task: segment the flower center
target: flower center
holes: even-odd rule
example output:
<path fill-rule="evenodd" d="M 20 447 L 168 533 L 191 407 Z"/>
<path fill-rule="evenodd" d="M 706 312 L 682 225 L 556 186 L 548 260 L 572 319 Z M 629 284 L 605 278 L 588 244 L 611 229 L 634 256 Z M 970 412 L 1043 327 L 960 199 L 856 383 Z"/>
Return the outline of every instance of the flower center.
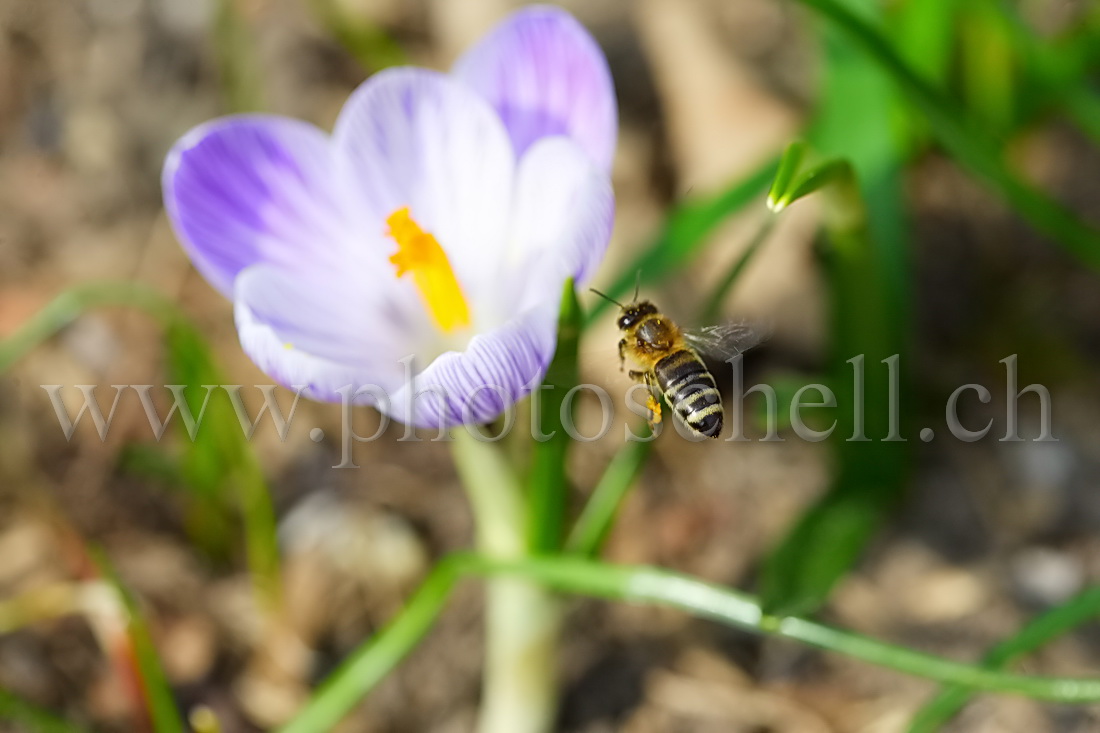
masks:
<path fill-rule="evenodd" d="M 433 235 L 422 230 L 412 218 L 408 206 L 394 211 L 386 220 L 389 227 L 387 234 L 397 242 L 398 251 L 389 258 L 396 268 L 396 274 L 399 278 L 411 272 L 424 305 L 438 328 L 447 334 L 471 324 L 469 309 L 454 272 L 445 253 Z"/>

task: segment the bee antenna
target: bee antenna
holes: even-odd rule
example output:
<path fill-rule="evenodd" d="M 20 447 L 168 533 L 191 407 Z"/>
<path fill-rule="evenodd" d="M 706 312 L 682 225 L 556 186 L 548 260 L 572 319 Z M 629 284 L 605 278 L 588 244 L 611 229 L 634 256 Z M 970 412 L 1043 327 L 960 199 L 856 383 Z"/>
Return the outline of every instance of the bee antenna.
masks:
<path fill-rule="evenodd" d="M 636 278 L 634 298 L 635 303 L 638 299 L 638 296 L 640 291 L 640 287 L 641 269 L 636 272 Z"/>
<path fill-rule="evenodd" d="M 590 288 L 589 290 L 597 295 L 614 304 L 621 308 L 626 307 L 621 303 L 602 292 L 594 288 Z"/>

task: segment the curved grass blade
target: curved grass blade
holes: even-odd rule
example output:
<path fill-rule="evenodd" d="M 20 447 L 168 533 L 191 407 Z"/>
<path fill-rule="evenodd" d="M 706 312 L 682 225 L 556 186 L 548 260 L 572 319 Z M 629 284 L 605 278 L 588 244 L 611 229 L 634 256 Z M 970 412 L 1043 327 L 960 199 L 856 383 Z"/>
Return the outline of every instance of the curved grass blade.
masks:
<path fill-rule="evenodd" d="M 457 560 L 446 558 L 438 563 L 400 613 L 390 623 L 352 653 L 325 681 L 302 710 L 289 722 L 280 729 L 278 733 L 327 733 L 380 681 L 408 655 L 428 632 L 443 609 L 459 576 Z"/>
<path fill-rule="evenodd" d="M 801 168 L 801 164 L 808 147 L 804 141 L 795 141 L 788 145 L 780 159 L 779 165 L 767 197 L 767 205 L 770 210 L 776 211 L 784 206 L 783 202 L 792 183 Z"/>
<path fill-rule="evenodd" d="M 1100 269 L 1100 231 L 1088 225 L 1053 199 L 1024 182 L 1008 168 L 1001 154 L 1002 146 L 965 116 L 952 102 L 911 68 L 877 29 L 837 0 L 798 0 L 818 12 L 844 33 L 890 75 L 909 99 L 927 118 L 934 136 L 953 158 L 981 178 L 1007 202 L 1014 211 L 1069 252 L 1091 267 Z"/>
<path fill-rule="evenodd" d="M 652 440 L 644 440 L 651 435 L 647 427 L 642 441 L 631 441 L 619 449 L 602 475 L 574 526 L 566 544 L 567 551 L 586 557 L 593 557 L 598 554 L 610 532 L 625 497 L 638 478 L 651 452 Z"/>
<path fill-rule="evenodd" d="M 992 647 L 982 660 L 981 667 L 992 670 L 1001 669 L 1014 660 L 1034 651 L 1042 646 L 1100 615 L 1100 587 L 1093 587 L 1084 591 L 1069 601 L 1035 618 L 1015 635 Z M 968 701 L 972 693 L 967 688 L 951 687 L 942 691 L 919 710 L 910 723 L 909 733 L 933 733 L 957 714 Z"/>
<path fill-rule="evenodd" d="M 918 652 L 793 616 L 776 616 L 765 614 L 756 598 L 724 587 L 671 571 L 652 567 L 611 565 L 577 558 L 531 558 L 512 561 L 491 559 L 472 555 L 453 556 L 464 572 L 482 575 L 515 575 L 544 584 L 561 592 L 639 603 L 649 603 L 678 609 L 696 616 L 746 630 L 796 641 L 921 678 L 961 685 L 973 690 L 1020 695 L 1043 700 L 1071 703 L 1100 701 L 1100 678 L 1063 678 L 1016 675 Z"/>
<path fill-rule="evenodd" d="M 383 29 L 367 18 L 365 13 L 355 12 L 349 4 L 335 0 L 307 0 L 309 4 L 321 22 L 337 42 L 366 70 L 373 72 L 389 67 L 408 63 L 407 56 L 400 44 Z"/>
<path fill-rule="evenodd" d="M 126 630 L 134 656 L 143 694 L 155 733 L 185 733 L 186 728 L 183 722 L 172 691 L 160 661 L 147 625 L 133 597 L 123 585 L 104 554 L 93 550 L 91 555 L 100 575 L 115 591 L 126 613 Z"/>
<path fill-rule="evenodd" d="M 277 733 L 327 733 L 417 645 L 439 615 L 459 578 L 465 574 L 490 577 L 511 576 L 533 581 L 560 592 L 627 602 L 661 605 L 741 629 L 792 640 L 911 675 L 981 691 L 1023 695 L 1039 699 L 1069 703 L 1100 702 L 1100 679 L 1037 677 L 1012 674 L 929 655 L 793 616 L 770 616 L 764 612 L 755 597 L 671 571 L 651 567 L 612 565 L 575 557 L 529 557 L 512 560 L 490 558 L 470 553 L 457 553 L 441 560 L 397 618 L 363 645 L 323 684 L 304 709 Z"/>
<path fill-rule="evenodd" d="M 223 511 L 221 489 L 230 486 L 242 507 L 250 568 L 263 605 L 272 609 L 280 602 L 279 555 L 274 512 L 267 486 L 257 462 L 231 411 L 212 400 L 211 415 L 193 441 L 183 441 L 183 454 L 178 464 L 185 481 L 206 503 L 200 512 L 200 518 L 210 512 Z M 0 376 L 24 355 L 56 334 L 89 309 L 116 306 L 137 308 L 157 320 L 165 330 L 169 372 L 180 383 L 200 388 L 203 384 L 222 384 L 214 358 L 205 340 L 194 325 L 175 303 L 149 287 L 134 282 L 96 282 L 78 285 L 59 294 L 0 344 Z"/>
<path fill-rule="evenodd" d="M 881 360 L 906 353 L 909 328 L 908 242 L 900 172 L 906 153 L 891 126 L 898 101 L 890 79 L 865 55 L 854 52 L 849 42 L 830 26 L 823 29 L 827 64 L 823 102 L 810 134 L 811 143 L 826 156 L 843 155 L 850 165 L 836 160 L 808 174 L 803 185 L 808 191 L 826 179 L 832 184 L 822 190 L 825 242 L 822 258 L 828 293 L 829 333 L 826 379 L 837 398 L 836 425 L 829 442 L 835 469 L 827 494 L 811 505 L 765 559 L 760 576 L 760 593 L 768 612 L 810 614 L 824 603 L 835 584 L 851 567 L 904 489 L 908 466 L 905 443 L 893 434 L 890 378 Z M 863 356 L 862 389 L 856 389 L 852 359 Z M 869 0 L 857 0 L 870 10 L 878 6 Z"/>
<path fill-rule="evenodd" d="M 216 53 L 220 85 L 225 104 L 230 112 L 237 113 L 260 111 L 264 109 L 263 76 L 259 63 L 255 40 L 242 10 L 240 0 L 218 0 L 213 22 L 212 34 Z"/>

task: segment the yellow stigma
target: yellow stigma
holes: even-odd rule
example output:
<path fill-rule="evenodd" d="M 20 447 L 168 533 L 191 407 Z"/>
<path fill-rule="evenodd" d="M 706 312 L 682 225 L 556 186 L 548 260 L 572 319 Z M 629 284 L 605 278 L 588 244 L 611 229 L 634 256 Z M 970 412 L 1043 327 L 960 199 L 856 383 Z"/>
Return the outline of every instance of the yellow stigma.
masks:
<path fill-rule="evenodd" d="M 397 278 L 411 272 L 424 304 L 436 325 L 442 332 L 451 332 L 470 325 L 471 321 L 468 307 L 454 272 L 445 253 L 433 235 L 423 231 L 411 217 L 407 206 L 392 213 L 387 219 L 388 233 L 398 244 L 398 251 L 389 258 L 396 268 Z"/>

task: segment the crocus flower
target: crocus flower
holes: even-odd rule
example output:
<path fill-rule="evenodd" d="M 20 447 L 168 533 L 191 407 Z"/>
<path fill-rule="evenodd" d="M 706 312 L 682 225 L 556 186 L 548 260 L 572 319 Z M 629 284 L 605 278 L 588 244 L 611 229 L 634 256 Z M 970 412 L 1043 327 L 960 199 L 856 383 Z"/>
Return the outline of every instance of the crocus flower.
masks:
<path fill-rule="evenodd" d="M 386 70 L 370 78 L 351 95 L 330 135 L 302 121 L 260 114 L 211 120 L 186 134 L 168 154 L 163 174 L 165 205 L 176 232 L 199 272 L 233 302 L 242 349 L 274 380 L 317 400 L 340 401 L 366 385 L 378 385 L 390 398 L 363 397 L 391 416 L 410 425 L 433 426 L 489 421 L 531 390 L 544 375 L 555 348 L 558 304 L 566 278 L 585 281 L 600 262 L 611 232 L 614 203 L 608 173 L 616 141 L 617 109 L 605 57 L 581 25 L 563 10 L 535 6 L 514 13 L 458 61 L 451 75 L 410 67 Z"/>

